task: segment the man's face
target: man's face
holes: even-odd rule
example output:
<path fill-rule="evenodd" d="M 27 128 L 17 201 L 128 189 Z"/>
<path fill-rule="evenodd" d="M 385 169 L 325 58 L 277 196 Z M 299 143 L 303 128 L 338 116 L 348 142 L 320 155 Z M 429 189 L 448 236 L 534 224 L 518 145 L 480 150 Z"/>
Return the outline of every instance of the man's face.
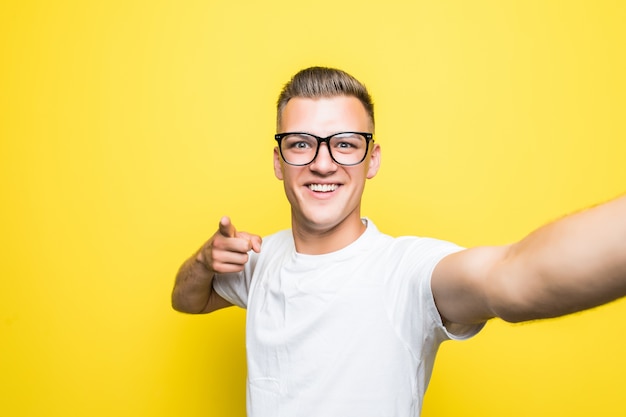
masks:
<path fill-rule="evenodd" d="M 292 166 L 285 163 L 280 156 L 278 148 L 274 149 L 274 164 L 276 177 L 284 182 L 286 195 L 291 205 L 293 227 L 303 231 L 316 232 L 329 231 L 343 224 L 360 224 L 360 203 L 366 179 L 374 177 L 379 168 L 380 150 L 378 144 L 370 144 L 370 149 L 364 161 L 356 166 L 344 166 L 336 164 L 330 157 L 326 144 L 321 144 L 318 155 L 313 162 L 305 166 Z M 280 132 L 303 132 L 325 137 L 341 132 L 372 132 L 371 123 L 365 109 L 359 100 L 353 97 L 339 96 L 330 98 L 311 99 L 305 98 L 292 98 L 283 110 L 280 128 Z"/>

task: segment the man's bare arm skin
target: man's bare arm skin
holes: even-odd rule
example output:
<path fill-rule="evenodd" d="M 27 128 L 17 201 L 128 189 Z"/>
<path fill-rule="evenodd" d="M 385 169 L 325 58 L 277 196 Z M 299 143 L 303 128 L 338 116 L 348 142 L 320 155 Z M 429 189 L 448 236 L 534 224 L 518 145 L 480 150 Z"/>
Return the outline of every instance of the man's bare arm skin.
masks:
<path fill-rule="evenodd" d="M 462 251 L 444 258 L 435 269 L 432 280 L 433 293 L 440 313 L 446 321 L 460 323 L 478 323 L 496 317 L 512 322 L 517 322 L 559 316 L 594 307 L 626 296 L 626 195 L 610 202 L 569 216 L 540 228 L 519 242 L 508 246 L 498 247 L 481 247 Z"/>
<path fill-rule="evenodd" d="M 248 260 L 248 253 L 251 249 L 258 253 L 261 247 L 261 237 L 244 232 L 237 232 L 228 217 L 223 217 L 220 221 L 218 230 L 195 254 L 185 261 L 178 271 L 172 295 L 172 305 L 175 310 L 192 314 L 207 313 L 232 305 L 213 290 L 212 282 L 216 273 L 229 273 L 242 271 Z"/>

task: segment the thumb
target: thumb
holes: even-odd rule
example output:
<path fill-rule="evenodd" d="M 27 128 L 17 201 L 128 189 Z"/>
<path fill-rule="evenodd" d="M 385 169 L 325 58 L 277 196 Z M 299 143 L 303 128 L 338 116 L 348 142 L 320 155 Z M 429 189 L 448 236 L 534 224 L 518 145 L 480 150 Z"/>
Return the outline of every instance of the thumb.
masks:
<path fill-rule="evenodd" d="M 227 237 L 235 237 L 236 231 L 235 227 L 232 224 L 229 217 L 225 216 L 220 219 L 219 226 L 219 232 L 222 236 Z"/>

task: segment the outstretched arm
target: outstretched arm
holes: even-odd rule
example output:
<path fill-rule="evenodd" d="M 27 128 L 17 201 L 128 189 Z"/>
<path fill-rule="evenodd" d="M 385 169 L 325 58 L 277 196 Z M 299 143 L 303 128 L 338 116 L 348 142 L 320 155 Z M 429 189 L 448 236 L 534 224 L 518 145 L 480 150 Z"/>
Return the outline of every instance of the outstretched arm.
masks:
<path fill-rule="evenodd" d="M 508 246 L 498 247 L 481 247 L 462 251 L 444 258 L 435 269 L 432 280 L 433 293 L 440 313 L 446 321 L 462 323 L 477 323 L 495 317 L 514 322 L 559 316 L 594 307 L 622 297 L 626 295 L 626 195 L 610 202 L 569 216 L 540 228 L 519 242 Z"/>
<path fill-rule="evenodd" d="M 175 310 L 188 313 L 208 313 L 232 305 L 213 290 L 212 284 L 215 273 L 228 273 L 241 271 L 248 260 L 248 251 L 253 250 L 258 253 L 261 247 L 261 240 L 259 236 L 243 232 L 237 232 L 228 217 L 223 217 L 220 221 L 218 230 L 195 254 L 185 261 L 178 271 L 172 294 L 172 305 Z"/>

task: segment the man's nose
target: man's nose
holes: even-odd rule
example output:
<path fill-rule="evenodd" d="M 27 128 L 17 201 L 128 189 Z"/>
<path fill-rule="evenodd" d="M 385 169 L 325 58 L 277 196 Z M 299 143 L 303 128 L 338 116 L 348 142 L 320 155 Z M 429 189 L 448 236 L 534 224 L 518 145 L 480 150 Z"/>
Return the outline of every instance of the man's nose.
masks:
<path fill-rule="evenodd" d="M 337 166 L 335 162 L 332 158 L 327 143 L 321 143 L 317 154 L 314 160 L 311 162 L 310 167 L 312 170 L 322 172 L 327 172 L 336 170 Z"/>

